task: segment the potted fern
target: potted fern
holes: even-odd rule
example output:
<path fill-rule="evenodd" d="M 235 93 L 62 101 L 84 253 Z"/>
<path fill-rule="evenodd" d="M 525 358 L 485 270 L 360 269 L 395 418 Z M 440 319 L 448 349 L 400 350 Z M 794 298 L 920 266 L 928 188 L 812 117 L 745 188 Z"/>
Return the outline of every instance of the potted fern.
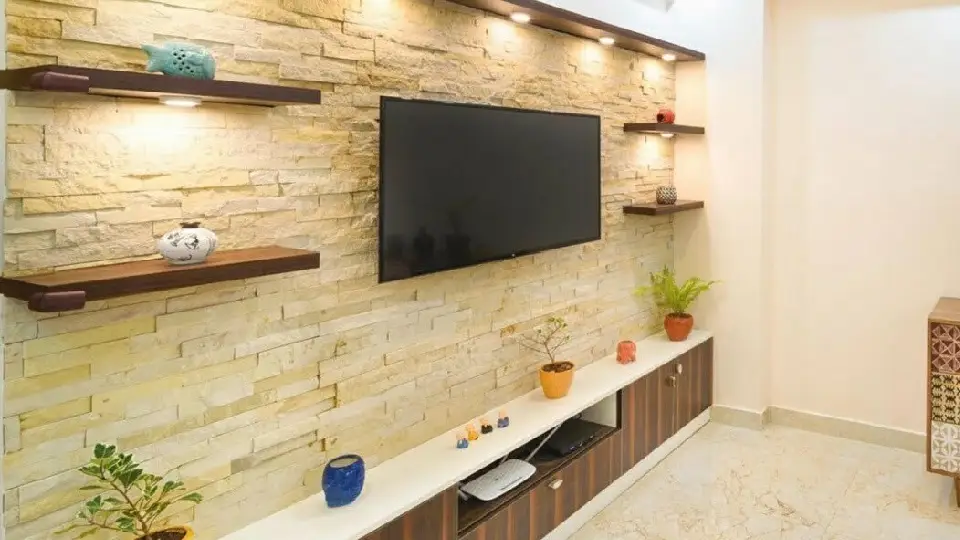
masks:
<path fill-rule="evenodd" d="M 195 534 L 188 526 L 162 527 L 160 518 L 170 506 L 179 503 L 200 503 L 203 497 L 198 493 L 186 493 L 183 482 L 171 480 L 144 472 L 140 464 L 134 461 L 132 455 L 118 452 L 116 446 L 97 444 L 94 449 L 94 454 L 88 463 L 79 469 L 81 473 L 91 478 L 91 483 L 81 488 L 81 491 L 95 491 L 100 493 L 86 502 L 78 513 L 74 522 L 57 533 L 61 534 L 81 529 L 78 539 L 95 534 L 99 529 L 130 534 L 141 540 L 192 540 Z"/>
<path fill-rule="evenodd" d="M 557 399 L 565 397 L 572 386 L 574 370 L 574 363 L 567 361 L 557 361 L 556 356 L 560 348 L 569 343 L 571 339 L 567 324 L 563 318 L 551 317 L 543 327 L 537 329 L 533 335 L 520 337 L 520 344 L 524 347 L 547 357 L 549 362 L 540 367 L 539 374 L 542 389 L 546 397 L 550 399 Z"/>
<path fill-rule="evenodd" d="M 717 282 L 703 280 L 697 277 L 692 277 L 681 285 L 678 284 L 674 272 L 665 266 L 662 271 L 650 273 L 650 285 L 639 288 L 636 292 L 639 296 L 651 296 L 659 312 L 664 318 L 664 330 L 671 341 L 683 341 L 687 339 L 693 327 L 694 319 L 687 311 L 692 304 L 703 293 L 707 291 Z"/>

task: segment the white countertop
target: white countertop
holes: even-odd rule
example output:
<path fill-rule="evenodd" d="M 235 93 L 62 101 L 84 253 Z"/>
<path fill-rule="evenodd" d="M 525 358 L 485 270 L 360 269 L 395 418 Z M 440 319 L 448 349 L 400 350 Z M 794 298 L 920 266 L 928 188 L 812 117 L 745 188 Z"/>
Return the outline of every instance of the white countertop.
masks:
<path fill-rule="evenodd" d="M 672 343 L 661 334 L 637 342 L 637 363 L 619 365 L 612 354 L 576 372 L 573 386 L 567 398 L 556 400 L 546 399 L 539 388 L 489 412 L 486 416 L 495 421 L 499 410 L 505 409 L 510 417 L 510 426 L 471 442 L 469 450 L 458 450 L 455 446 L 455 433 L 463 428 L 458 427 L 369 470 L 362 496 L 350 506 L 333 510 L 327 507 L 322 492 L 227 536 L 224 540 L 261 540 L 265 538 L 282 538 L 286 540 L 357 540 L 395 519 L 511 451 L 637 380 L 710 338 L 710 332 L 694 331 L 686 342 Z"/>

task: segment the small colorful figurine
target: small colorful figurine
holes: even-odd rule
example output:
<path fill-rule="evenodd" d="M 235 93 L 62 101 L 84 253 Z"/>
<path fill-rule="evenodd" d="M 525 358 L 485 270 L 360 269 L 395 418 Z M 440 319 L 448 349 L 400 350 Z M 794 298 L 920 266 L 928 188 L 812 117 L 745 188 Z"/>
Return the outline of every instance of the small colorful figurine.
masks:
<path fill-rule="evenodd" d="M 628 364 L 636 361 L 636 344 L 631 341 L 621 341 L 617 347 L 617 361 L 621 364 Z"/>
<path fill-rule="evenodd" d="M 457 449 L 467 449 L 469 446 L 469 441 L 465 432 L 458 432 L 456 436 L 457 438 L 457 446 L 456 444 Z"/>
<path fill-rule="evenodd" d="M 481 418 L 480 422 L 481 426 L 481 433 L 485 435 L 486 434 L 491 434 L 494 430 L 493 426 L 488 422 L 486 418 Z"/>
<path fill-rule="evenodd" d="M 501 410 L 499 413 L 499 416 L 497 424 L 498 428 L 504 428 L 508 427 L 510 423 L 509 416 L 507 416 L 506 411 Z"/>
<path fill-rule="evenodd" d="M 467 436 L 469 441 L 474 441 L 479 439 L 479 434 L 474 424 L 471 423 L 466 426 Z"/>

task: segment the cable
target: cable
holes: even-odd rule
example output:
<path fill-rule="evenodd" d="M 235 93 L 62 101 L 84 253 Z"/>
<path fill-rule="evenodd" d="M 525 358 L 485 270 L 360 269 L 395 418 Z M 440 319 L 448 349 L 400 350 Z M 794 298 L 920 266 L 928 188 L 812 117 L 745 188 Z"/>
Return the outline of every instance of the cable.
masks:
<path fill-rule="evenodd" d="M 524 461 L 529 463 L 533 458 L 539 451 L 553 436 L 560 428 L 563 424 L 561 423 L 552 429 L 549 433 L 540 443 L 533 451 Z"/>

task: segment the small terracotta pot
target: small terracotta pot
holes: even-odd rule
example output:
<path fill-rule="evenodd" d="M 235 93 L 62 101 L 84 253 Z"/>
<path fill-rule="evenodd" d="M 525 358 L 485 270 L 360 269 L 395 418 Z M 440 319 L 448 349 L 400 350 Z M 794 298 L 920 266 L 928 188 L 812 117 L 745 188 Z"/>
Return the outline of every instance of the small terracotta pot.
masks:
<path fill-rule="evenodd" d="M 180 526 L 172 527 L 155 532 L 148 535 L 137 538 L 137 540 L 194 540 L 194 531 L 188 526 Z"/>
<path fill-rule="evenodd" d="M 685 341 L 691 332 L 694 324 L 694 317 L 689 314 L 684 313 L 680 314 L 670 314 L 665 317 L 664 324 L 664 328 L 669 339 L 675 342 Z"/>
<path fill-rule="evenodd" d="M 636 343 L 632 341 L 621 341 L 617 347 L 617 361 L 621 364 L 628 364 L 636 361 Z"/>
<path fill-rule="evenodd" d="M 570 362 L 560 362 L 559 365 L 569 367 L 562 371 L 548 371 L 544 368 L 553 364 L 541 365 L 539 372 L 540 382 L 545 396 L 550 399 L 557 399 L 565 397 L 568 393 L 572 385 L 574 373 L 574 365 Z"/>

